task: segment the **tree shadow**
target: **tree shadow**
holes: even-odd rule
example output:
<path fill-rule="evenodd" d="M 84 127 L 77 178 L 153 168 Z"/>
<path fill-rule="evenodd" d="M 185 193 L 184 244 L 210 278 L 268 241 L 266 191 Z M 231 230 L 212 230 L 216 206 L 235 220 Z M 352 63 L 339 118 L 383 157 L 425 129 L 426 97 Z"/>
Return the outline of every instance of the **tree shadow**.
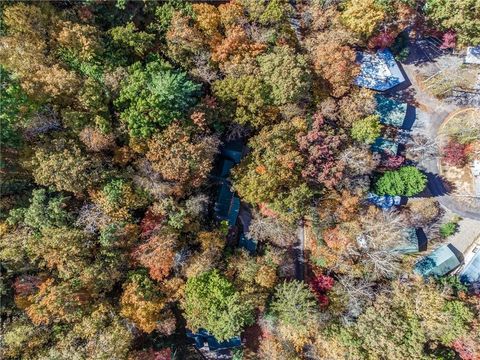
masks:
<path fill-rule="evenodd" d="M 418 39 L 410 43 L 409 50 L 409 55 L 404 62 L 406 64 L 419 66 L 423 64 L 429 64 L 433 62 L 438 58 L 444 55 L 448 54 L 449 50 L 440 49 L 441 41 L 434 37 L 425 37 L 427 38 Z"/>
<path fill-rule="evenodd" d="M 405 118 L 403 124 L 402 123 L 401 129 L 409 131 L 411 130 L 416 119 L 416 108 L 408 103 Z"/>
<path fill-rule="evenodd" d="M 429 172 L 424 172 L 427 177 L 427 185 L 425 190 L 413 197 L 435 197 L 447 195 L 451 193 L 454 189 L 454 186 L 444 178 L 437 174 Z"/>

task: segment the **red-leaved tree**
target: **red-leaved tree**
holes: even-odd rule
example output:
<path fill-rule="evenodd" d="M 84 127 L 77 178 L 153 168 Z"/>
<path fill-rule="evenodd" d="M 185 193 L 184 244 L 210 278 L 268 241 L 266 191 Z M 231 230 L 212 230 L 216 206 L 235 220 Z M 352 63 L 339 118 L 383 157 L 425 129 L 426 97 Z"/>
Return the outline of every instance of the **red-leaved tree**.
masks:
<path fill-rule="evenodd" d="M 306 164 L 302 172 L 302 176 L 309 181 L 313 183 L 321 184 L 328 188 L 333 188 L 341 179 L 343 174 L 344 166 L 343 162 L 339 161 L 337 157 L 343 143 L 343 137 L 335 133 L 334 128 L 327 123 L 321 114 L 318 111 L 313 117 L 313 123 L 311 128 L 305 136 L 299 136 L 298 141 L 300 149 L 306 158 Z"/>
<path fill-rule="evenodd" d="M 465 145 L 459 143 L 454 140 L 450 140 L 442 149 L 442 158 L 445 164 L 458 167 L 463 167 L 466 163 L 467 160 L 465 150 L 466 149 Z"/>
<path fill-rule="evenodd" d="M 452 49 L 456 47 L 456 34 L 455 32 L 451 30 L 442 35 L 442 44 L 440 45 L 440 49 Z"/>
<path fill-rule="evenodd" d="M 150 277 L 155 280 L 160 281 L 167 277 L 174 263 L 174 258 L 175 254 L 174 249 L 176 242 L 176 236 L 169 234 L 163 234 L 150 237 L 147 241 L 134 249 L 131 254 L 133 259 L 141 265 L 148 269 Z"/>
<path fill-rule="evenodd" d="M 333 288 L 334 283 L 334 279 L 327 275 L 320 274 L 318 275 L 310 281 L 310 286 L 312 290 L 315 294 L 320 305 L 323 306 L 327 306 L 329 303 L 329 299 L 326 293 Z"/>
<path fill-rule="evenodd" d="M 371 48 L 379 48 L 383 49 L 388 47 L 392 45 L 395 40 L 395 39 L 394 35 L 390 32 L 386 31 L 381 31 L 380 33 L 372 37 L 369 41 L 368 46 Z"/>
<path fill-rule="evenodd" d="M 381 161 L 381 166 L 389 170 L 393 170 L 398 168 L 404 163 L 405 159 L 406 158 L 400 155 L 392 156 L 388 155 L 386 158 Z"/>

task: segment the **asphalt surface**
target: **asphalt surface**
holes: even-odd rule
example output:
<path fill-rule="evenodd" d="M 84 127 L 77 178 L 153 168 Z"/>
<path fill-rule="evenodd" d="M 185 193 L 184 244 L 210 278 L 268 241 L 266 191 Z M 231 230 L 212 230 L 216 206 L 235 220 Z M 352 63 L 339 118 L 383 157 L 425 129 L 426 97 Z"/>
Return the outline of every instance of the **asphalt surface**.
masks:
<path fill-rule="evenodd" d="M 461 108 L 457 105 L 440 101 L 422 90 L 416 81 L 415 70 L 420 66 L 418 62 L 411 61 L 401 65 L 408 81 L 408 86 L 398 92 L 398 97 L 407 97 L 415 104 L 411 104 L 417 108 L 417 120 L 413 125 L 412 132 L 424 135 L 429 138 L 436 138 L 440 127 L 443 122 L 448 115 L 453 112 Z M 418 196 L 423 197 L 435 197 L 438 202 L 446 208 L 462 217 L 476 220 L 480 220 L 480 213 L 478 212 L 465 209 L 464 205 L 457 201 L 455 197 L 439 175 L 438 159 L 422 162 L 422 167 L 426 170 L 426 174 L 428 179 L 427 190 Z M 412 57 L 416 59 L 421 58 L 420 49 L 414 45 L 411 47 Z"/>

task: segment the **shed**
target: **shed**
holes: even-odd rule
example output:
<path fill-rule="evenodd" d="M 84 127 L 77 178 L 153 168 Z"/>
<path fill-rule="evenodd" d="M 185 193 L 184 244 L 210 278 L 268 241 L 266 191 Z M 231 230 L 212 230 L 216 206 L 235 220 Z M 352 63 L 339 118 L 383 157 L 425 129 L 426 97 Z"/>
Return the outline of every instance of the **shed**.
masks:
<path fill-rule="evenodd" d="M 391 140 L 380 137 L 375 140 L 375 142 L 371 145 L 371 149 L 373 152 L 380 153 L 384 153 L 388 155 L 396 156 L 398 152 L 398 143 L 395 142 Z"/>
<path fill-rule="evenodd" d="M 465 63 L 470 64 L 480 64 L 480 44 L 479 46 L 475 46 L 467 47 L 467 50 L 465 58 Z"/>
<path fill-rule="evenodd" d="M 408 105 L 394 99 L 386 97 L 380 94 L 376 94 L 375 97 L 377 104 L 376 108 L 375 113 L 380 116 L 380 122 L 385 125 L 393 126 L 399 128 L 403 126 L 405 119 L 407 111 Z"/>
<path fill-rule="evenodd" d="M 425 277 L 432 276 L 444 276 L 457 268 L 463 261 L 463 255 L 451 243 L 440 247 L 435 250 L 429 255 L 424 257 L 416 263 L 414 272 Z"/>
<path fill-rule="evenodd" d="M 421 252 L 427 250 L 427 245 L 428 241 L 425 233 L 422 228 L 406 228 L 404 231 L 404 240 L 399 246 L 394 249 L 395 252 L 403 254 L 411 254 Z"/>
<path fill-rule="evenodd" d="M 387 49 L 379 50 L 375 53 L 363 52 L 357 52 L 357 61 L 360 65 L 360 73 L 355 80 L 356 85 L 378 91 L 385 91 L 405 81 L 405 79 L 396 62 L 392 53 Z"/>

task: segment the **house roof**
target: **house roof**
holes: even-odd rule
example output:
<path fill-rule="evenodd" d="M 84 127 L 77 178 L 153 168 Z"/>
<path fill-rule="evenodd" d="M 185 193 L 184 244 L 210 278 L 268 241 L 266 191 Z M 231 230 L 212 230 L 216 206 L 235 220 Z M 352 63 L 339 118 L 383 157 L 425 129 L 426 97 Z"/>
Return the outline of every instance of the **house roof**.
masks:
<path fill-rule="evenodd" d="M 425 277 L 432 276 L 442 276 L 447 274 L 457 268 L 463 260 L 462 254 L 451 244 L 447 244 L 440 247 L 435 250 L 427 256 L 424 257 L 416 263 L 414 272 Z"/>
<path fill-rule="evenodd" d="M 237 164 L 240 162 L 243 155 L 244 146 L 241 140 L 234 140 L 225 143 L 222 145 L 220 151 L 222 156 L 232 161 Z"/>
<path fill-rule="evenodd" d="M 465 63 L 470 64 L 480 64 L 480 44 L 479 46 L 471 47 L 467 47 L 467 50 L 465 58 Z"/>
<path fill-rule="evenodd" d="M 475 283 L 480 283 L 480 251 L 478 251 L 471 260 L 460 273 L 460 280 L 463 282 L 472 284 Z"/>
<path fill-rule="evenodd" d="M 381 152 L 385 153 L 389 155 L 397 155 L 398 151 L 398 144 L 395 142 L 391 140 L 385 139 L 379 136 L 371 146 L 371 150 L 374 152 L 381 153 Z"/>
<path fill-rule="evenodd" d="M 237 336 L 224 341 L 220 342 L 212 335 L 208 331 L 204 329 L 200 329 L 195 333 L 187 329 L 186 334 L 187 338 L 192 340 L 196 348 L 200 349 L 204 347 L 207 343 L 209 351 L 218 351 L 224 349 L 230 349 L 232 348 L 241 347 L 242 345 L 240 336 Z"/>
<path fill-rule="evenodd" d="M 393 126 L 400 128 L 403 124 L 405 120 L 408 105 L 399 101 L 384 96 L 380 94 L 376 94 L 375 97 L 377 104 L 376 108 L 375 113 L 380 116 L 380 122 L 383 124 Z"/>
<path fill-rule="evenodd" d="M 427 238 L 425 234 L 421 228 L 406 228 L 404 231 L 404 238 L 401 244 L 393 250 L 396 252 L 404 254 L 409 254 L 424 251 L 427 249 Z"/>
<path fill-rule="evenodd" d="M 375 54 L 366 52 L 357 52 L 357 61 L 360 65 L 360 73 L 355 80 L 356 85 L 379 91 L 385 91 L 405 81 L 405 79 L 392 54 L 387 48 L 383 50 L 378 50 Z"/>
<path fill-rule="evenodd" d="M 224 182 L 220 187 L 216 202 L 214 207 L 216 218 L 221 221 L 222 220 L 227 220 L 229 225 L 230 226 L 234 226 L 237 220 L 240 207 L 240 199 L 230 190 L 230 186 Z"/>
<path fill-rule="evenodd" d="M 248 251 L 252 254 L 256 252 L 257 245 L 257 241 L 247 236 L 243 233 L 240 236 L 239 242 L 239 246 L 242 247 Z"/>

